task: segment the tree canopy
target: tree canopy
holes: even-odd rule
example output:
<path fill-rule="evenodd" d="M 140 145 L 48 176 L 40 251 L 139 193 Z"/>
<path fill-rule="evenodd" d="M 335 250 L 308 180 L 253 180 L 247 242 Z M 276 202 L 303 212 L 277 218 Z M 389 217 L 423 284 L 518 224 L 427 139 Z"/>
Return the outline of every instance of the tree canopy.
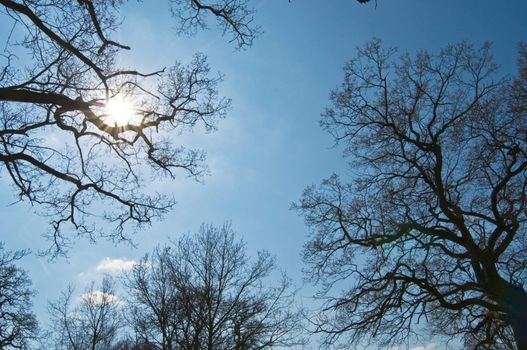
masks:
<path fill-rule="evenodd" d="M 19 260 L 29 253 L 26 251 L 13 251 L 5 250 L 3 243 L 0 243 L 0 348 L 27 349 L 32 340 L 36 338 L 38 334 L 38 324 L 35 316 L 31 310 L 32 306 L 32 298 L 35 293 L 31 288 L 31 281 L 28 276 L 26 271 L 16 265 Z"/>
<path fill-rule="evenodd" d="M 294 307 L 295 292 L 289 279 L 284 275 L 275 283 L 269 278 L 276 268 L 273 257 L 261 250 L 253 260 L 247 256 L 245 244 L 236 238 L 229 225 L 218 227 L 203 225 L 198 233 L 182 237 L 170 245 L 158 247 L 150 254 L 146 255 L 125 277 L 125 288 L 128 292 L 127 301 L 135 334 L 133 338 L 138 339 L 140 344 L 148 344 L 155 349 L 230 349 L 234 350 L 249 349 L 267 349 L 301 344 L 303 340 L 299 334 L 302 329 L 301 315 Z"/>
<path fill-rule="evenodd" d="M 97 1 L 26 1 L 0 0 L 1 18 L 12 26 L 11 33 L 4 38 L 0 72 L 0 162 L 3 176 L 8 178 L 22 200 L 29 200 L 50 222 L 51 253 L 56 254 L 64 253 L 71 239 L 68 231 L 93 239 L 101 235 L 116 241 L 129 239 L 132 228 L 148 224 L 165 213 L 176 203 L 169 193 L 154 193 L 144 190 L 148 173 L 173 177 L 179 173 L 197 179 L 206 171 L 203 151 L 179 145 L 169 135 L 174 132 L 180 133 L 199 125 L 209 131 L 214 130 L 229 108 L 230 100 L 220 96 L 217 89 L 222 77 L 211 73 L 204 54 L 198 52 L 188 64 L 177 63 L 170 67 L 144 72 L 119 64 L 118 53 L 131 48 L 110 38 L 119 28 L 119 7 L 124 1 L 105 0 Z M 179 33 L 191 34 L 209 24 L 211 16 L 217 19 L 223 31 L 238 48 L 248 47 L 260 31 L 253 25 L 252 10 L 245 1 L 217 1 L 179 0 L 169 2 Z"/>
<path fill-rule="evenodd" d="M 295 207 L 312 230 L 312 236 L 305 248 L 305 260 L 310 267 L 310 278 L 321 285 L 320 294 L 327 302 L 320 316 L 317 330 L 326 334 L 328 343 L 340 341 L 356 343 L 369 336 L 382 345 L 398 345 L 419 332 L 416 325 L 425 323 L 431 335 L 454 337 L 462 336 L 467 347 L 480 349 L 527 348 L 526 237 L 527 136 L 526 89 L 527 54 L 524 45 L 519 49 L 519 75 L 513 79 L 499 76 L 488 44 L 478 49 L 466 43 L 449 46 L 434 54 L 423 50 L 413 57 L 407 54 L 397 56 L 395 49 L 384 49 L 378 39 L 357 50 L 357 56 L 345 64 L 343 84 L 331 93 L 332 104 L 323 114 L 321 124 L 343 146 L 352 166 L 350 181 L 333 174 L 318 187 L 308 187 Z M 343 287 L 345 291 L 337 296 L 333 286 Z"/>
<path fill-rule="evenodd" d="M 94 281 L 87 286 L 80 298 L 76 299 L 74 285 L 69 285 L 67 289 L 61 293 L 58 299 L 50 302 L 48 306 L 51 322 L 51 329 L 45 333 L 41 343 L 46 344 L 43 348 L 51 348 L 63 350 L 106 350 L 117 349 L 122 338 L 124 323 L 119 299 L 115 296 L 115 286 L 113 281 L 109 276 L 105 276 L 102 280 L 100 288 L 96 288 Z"/>

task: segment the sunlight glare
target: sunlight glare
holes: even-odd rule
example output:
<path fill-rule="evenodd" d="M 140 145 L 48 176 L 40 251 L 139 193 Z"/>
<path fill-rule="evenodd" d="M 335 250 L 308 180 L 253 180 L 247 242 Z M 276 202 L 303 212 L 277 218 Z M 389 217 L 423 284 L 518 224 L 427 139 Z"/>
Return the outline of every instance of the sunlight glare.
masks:
<path fill-rule="evenodd" d="M 120 95 L 112 97 L 106 104 L 105 111 L 107 116 L 105 120 L 107 124 L 113 125 L 122 126 L 129 124 L 134 118 L 136 114 L 134 104 Z"/>

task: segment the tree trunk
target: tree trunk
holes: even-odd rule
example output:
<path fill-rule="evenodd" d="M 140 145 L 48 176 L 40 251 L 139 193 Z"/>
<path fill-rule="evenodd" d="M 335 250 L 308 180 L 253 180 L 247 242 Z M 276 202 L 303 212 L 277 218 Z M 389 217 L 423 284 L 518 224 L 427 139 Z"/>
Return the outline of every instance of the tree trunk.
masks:
<path fill-rule="evenodd" d="M 509 283 L 504 296 L 505 298 L 504 302 L 507 306 L 508 312 L 508 320 L 514 332 L 515 339 L 518 350 L 527 350 L 527 293 L 521 287 L 510 284 Z"/>

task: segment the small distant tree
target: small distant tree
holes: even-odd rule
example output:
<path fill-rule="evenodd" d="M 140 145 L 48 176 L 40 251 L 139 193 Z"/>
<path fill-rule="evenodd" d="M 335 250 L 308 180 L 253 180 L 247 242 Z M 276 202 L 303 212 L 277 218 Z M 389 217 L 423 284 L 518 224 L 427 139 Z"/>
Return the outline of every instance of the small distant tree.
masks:
<path fill-rule="evenodd" d="M 95 289 L 95 284 L 92 282 L 78 299 L 75 296 L 75 288 L 70 285 L 60 296 L 57 300 L 49 303 L 49 311 L 52 328 L 50 332 L 52 338 L 53 348 L 63 350 L 107 350 L 117 346 L 121 336 L 119 332 L 124 325 L 121 313 L 119 302 L 114 290 L 114 283 L 110 277 L 104 277 L 101 284 L 100 289 Z"/>
<path fill-rule="evenodd" d="M 0 242 L 0 349 L 28 349 L 31 341 L 35 339 L 37 335 L 38 326 L 35 315 L 31 312 L 32 306 L 31 300 L 35 293 L 31 288 L 31 281 L 26 272 L 15 264 L 29 252 L 21 250 L 17 251 L 11 251 L 5 250 L 3 243 Z"/>
<path fill-rule="evenodd" d="M 128 303 L 134 330 L 142 343 L 153 344 L 156 349 L 234 349 L 263 349 L 300 343 L 298 333 L 301 328 L 300 314 L 293 309 L 294 295 L 290 280 L 285 276 L 273 283 L 268 275 L 275 270 L 275 263 L 268 253 L 260 252 L 254 260 L 246 255 L 244 243 L 236 239 L 229 224 L 219 228 L 203 225 L 197 235 L 184 236 L 172 245 L 156 248 L 150 255 L 146 255 L 125 277 L 125 284 L 129 294 Z"/>
<path fill-rule="evenodd" d="M 326 334 L 328 344 L 340 341 L 357 343 L 369 336 L 383 345 L 398 345 L 427 327 L 432 335 L 463 337 L 467 348 L 486 349 L 527 349 L 527 67 L 527 52 L 524 45 L 519 49 L 519 75 L 515 78 L 499 78 L 488 44 L 478 50 L 466 43 L 448 46 L 436 55 L 425 51 L 396 58 L 394 49 L 386 49 L 376 40 L 358 49 L 357 57 L 346 63 L 344 83 L 331 94 L 332 106 L 323 114 L 321 125 L 343 145 L 352 165 L 352 178 L 349 182 L 334 174 L 318 187 L 308 187 L 295 207 L 304 217 L 313 234 L 305 249 L 305 260 L 310 267 L 310 278 L 321 286 L 320 294 L 327 302 L 318 322 L 318 330 Z M 345 290 L 336 296 L 335 286 Z"/>

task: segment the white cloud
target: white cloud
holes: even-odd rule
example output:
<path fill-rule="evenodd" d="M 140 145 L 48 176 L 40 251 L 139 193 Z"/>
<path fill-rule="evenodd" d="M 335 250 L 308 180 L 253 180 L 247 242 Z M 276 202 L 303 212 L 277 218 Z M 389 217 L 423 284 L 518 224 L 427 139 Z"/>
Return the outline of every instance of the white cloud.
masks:
<path fill-rule="evenodd" d="M 132 269 L 135 264 L 137 264 L 136 260 L 120 259 L 111 259 L 107 257 L 99 262 L 96 268 L 96 272 L 110 273 L 110 274 L 128 270 Z"/>

